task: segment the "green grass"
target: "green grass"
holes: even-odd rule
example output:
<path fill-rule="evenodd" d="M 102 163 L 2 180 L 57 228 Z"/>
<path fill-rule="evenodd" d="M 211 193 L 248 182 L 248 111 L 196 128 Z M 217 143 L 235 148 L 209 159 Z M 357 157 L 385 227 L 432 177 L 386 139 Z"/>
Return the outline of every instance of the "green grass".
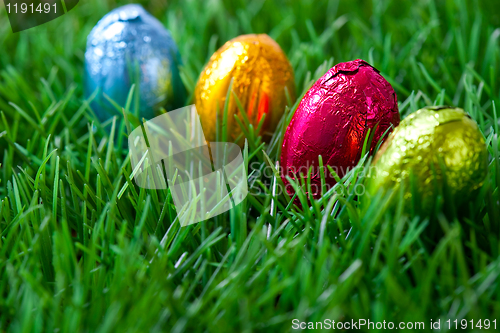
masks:
<path fill-rule="evenodd" d="M 333 64 L 362 57 L 380 70 L 397 92 L 402 117 L 426 105 L 449 103 L 464 108 L 478 123 L 489 147 L 489 176 L 477 197 L 470 204 L 470 215 L 449 220 L 439 212 L 428 218 L 402 216 L 401 205 L 408 204 L 392 193 L 400 208 L 393 213 L 385 210 L 388 197 L 379 197 L 363 216 L 350 189 L 362 181 L 361 163 L 310 209 L 297 208 L 282 194 L 274 194 L 281 178 L 259 172 L 279 159 L 281 139 L 298 101 L 287 112 L 270 143 L 263 145 L 255 130 L 242 122 L 248 141 L 244 154 L 249 170 L 249 187 L 252 194 L 236 209 L 205 222 L 180 228 L 169 192 L 140 189 L 132 180 L 129 156 L 121 143 L 127 136 L 107 136 L 110 128 L 126 133 L 124 120 L 120 118 L 99 124 L 82 93 L 83 56 L 87 34 L 100 17 L 118 5 L 113 1 L 86 0 L 60 19 L 13 36 L 4 7 L 0 6 L 0 214 L 0 332 L 47 332 L 244 331 L 289 331 L 294 317 L 305 321 L 367 319 L 374 321 L 424 321 L 428 331 L 430 320 L 457 320 L 500 319 L 500 236 L 499 81 L 499 17 L 496 1 L 307 1 L 143 1 L 144 5 L 170 29 L 183 57 L 182 78 L 190 94 L 207 57 L 227 40 L 243 33 L 268 33 L 284 48 L 295 70 L 297 91 L 302 93 Z M 300 200 L 308 199 L 299 191 Z"/>

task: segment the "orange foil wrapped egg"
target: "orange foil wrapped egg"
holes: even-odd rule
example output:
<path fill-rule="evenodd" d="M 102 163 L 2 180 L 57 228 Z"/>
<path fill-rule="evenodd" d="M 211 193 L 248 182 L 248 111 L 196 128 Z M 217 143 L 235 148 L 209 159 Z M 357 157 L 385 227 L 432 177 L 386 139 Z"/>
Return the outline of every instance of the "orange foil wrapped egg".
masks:
<path fill-rule="evenodd" d="M 195 103 L 207 141 L 216 141 L 216 121 L 219 116 L 218 124 L 222 124 L 223 113 L 229 86 L 233 79 L 232 88 L 242 105 L 251 124 L 256 128 L 264 114 L 265 118 L 259 133 L 267 137 L 272 134 L 284 112 L 287 101 L 285 90 L 285 86 L 292 100 L 295 100 L 294 74 L 290 63 L 278 44 L 266 34 L 251 34 L 237 37 L 227 42 L 213 54 L 201 74 L 195 89 Z M 234 117 L 235 113 L 241 118 L 235 98 L 231 97 L 228 103 L 227 132 L 229 140 L 235 141 L 242 132 Z M 243 140 L 239 140 L 240 145 Z"/>

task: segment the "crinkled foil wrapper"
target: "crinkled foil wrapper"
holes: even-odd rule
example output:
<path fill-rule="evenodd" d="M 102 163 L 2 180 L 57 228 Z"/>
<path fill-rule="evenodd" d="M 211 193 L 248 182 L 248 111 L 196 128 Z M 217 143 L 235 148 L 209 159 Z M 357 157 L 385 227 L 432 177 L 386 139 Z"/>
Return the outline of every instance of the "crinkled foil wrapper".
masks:
<path fill-rule="evenodd" d="M 429 213 L 436 201 L 436 191 L 442 190 L 443 179 L 445 179 L 448 190 L 456 204 L 465 203 L 472 198 L 473 192 L 482 185 L 487 175 L 488 154 L 485 142 L 475 122 L 462 109 L 445 106 L 429 107 L 419 110 L 405 118 L 383 145 L 375 157 L 366 182 L 366 196 L 372 196 L 380 190 L 392 189 L 397 190 L 404 182 L 404 196 L 406 200 L 405 209 L 409 209 L 412 195 L 410 178 L 413 178 L 419 195 L 420 211 Z M 443 162 L 446 172 L 444 178 L 443 174 Z"/>
<path fill-rule="evenodd" d="M 201 73 L 195 89 L 195 104 L 201 119 L 203 130 L 208 141 L 216 141 L 216 131 L 217 105 L 219 109 L 219 127 L 222 122 L 224 107 L 227 93 L 231 80 L 233 80 L 232 88 L 238 97 L 252 125 L 256 127 L 264 114 L 266 115 L 261 131 L 265 138 L 272 134 L 284 112 L 287 101 L 285 93 L 286 86 L 291 98 L 295 101 L 294 72 L 286 56 L 276 42 L 265 34 L 251 34 L 237 37 L 227 42 L 211 56 L 210 60 Z M 228 106 L 227 128 L 229 135 L 228 139 L 234 140 L 241 134 L 241 130 L 234 118 L 234 114 L 239 115 L 238 107 L 234 98 L 230 98 Z"/>
<path fill-rule="evenodd" d="M 104 121 L 116 114 L 115 108 L 104 98 L 103 93 L 109 96 L 121 106 L 125 106 L 128 94 L 133 83 L 138 83 L 140 96 L 139 104 L 140 116 L 149 119 L 157 115 L 155 111 L 162 107 L 171 110 L 182 106 L 185 101 L 185 90 L 180 78 L 178 67 L 181 63 L 177 47 L 170 34 L 158 20 L 151 15 L 140 5 L 131 4 L 120 7 L 105 15 L 96 25 L 88 36 L 85 57 L 85 95 L 90 96 L 98 87 L 101 92 L 91 105 L 100 120 Z"/>
<path fill-rule="evenodd" d="M 391 85 L 381 76 L 377 70 L 364 61 L 360 59 L 338 64 L 332 68 L 317 81 L 305 95 L 297 109 L 286 131 L 283 144 L 281 157 L 282 177 L 289 195 L 293 195 L 294 191 L 285 177 L 287 175 L 293 179 L 300 178 L 300 174 L 307 175 L 309 168 L 312 167 L 311 190 L 313 197 L 317 198 L 321 196 L 321 176 L 317 157 L 321 154 L 325 168 L 327 188 L 336 184 L 335 179 L 326 168 L 328 164 L 341 178 L 359 162 L 365 138 L 369 130 L 376 127 L 374 139 L 371 145 L 371 151 L 388 128 L 398 125 L 400 120 L 397 103 L 397 97 Z"/>

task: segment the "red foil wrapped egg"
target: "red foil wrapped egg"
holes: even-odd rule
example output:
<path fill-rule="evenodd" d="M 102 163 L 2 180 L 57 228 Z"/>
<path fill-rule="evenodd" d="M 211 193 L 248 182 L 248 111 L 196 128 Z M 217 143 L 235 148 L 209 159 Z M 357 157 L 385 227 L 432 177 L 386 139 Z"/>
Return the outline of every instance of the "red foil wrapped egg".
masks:
<path fill-rule="evenodd" d="M 321 178 L 318 159 L 321 154 L 325 168 L 325 175 L 327 190 L 337 183 L 326 167 L 328 164 L 341 178 L 357 164 L 361 156 L 364 141 L 370 129 L 376 128 L 371 147 L 371 151 L 388 128 L 398 125 L 400 120 L 396 95 L 391 85 L 380 75 L 378 70 L 361 59 L 352 61 L 338 64 L 332 68 L 325 74 L 310 88 L 301 101 L 285 133 L 281 156 L 282 178 L 285 184 L 287 192 L 290 196 L 294 195 L 294 190 L 285 177 L 286 175 L 295 180 L 302 175 L 306 177 L 312 166 L 311 185 L 311 193 L 317 200 L 321 195 Z"/>

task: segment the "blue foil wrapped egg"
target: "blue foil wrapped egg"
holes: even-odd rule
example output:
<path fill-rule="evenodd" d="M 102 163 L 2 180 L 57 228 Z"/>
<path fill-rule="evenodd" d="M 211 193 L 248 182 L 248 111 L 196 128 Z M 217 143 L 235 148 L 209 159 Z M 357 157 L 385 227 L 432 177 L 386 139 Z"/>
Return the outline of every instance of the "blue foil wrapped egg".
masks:
<path fill-rule="evenodd" d="M 136 4 L 129 4 L 113 10 L 103 17 L 92 30 L 88 37 L 85 58 L 85 96 L 90 96 L 99 87 L 99 92 L 91 106 L 100 120 L 105 121 L 117 113 L 116 108 L 104 97 L 103 93 L 107 95 L 121 106 L 125 106 L 129 91 L 134 83 L 139 87 L 139 116 L 148 119 L 153 118 L 160 107 L 164 107 L 169 110 L 183 106 L 186 94 L 178 72 L 181 61 L 177 46 L 167 29 L 141 6 Z"/>

